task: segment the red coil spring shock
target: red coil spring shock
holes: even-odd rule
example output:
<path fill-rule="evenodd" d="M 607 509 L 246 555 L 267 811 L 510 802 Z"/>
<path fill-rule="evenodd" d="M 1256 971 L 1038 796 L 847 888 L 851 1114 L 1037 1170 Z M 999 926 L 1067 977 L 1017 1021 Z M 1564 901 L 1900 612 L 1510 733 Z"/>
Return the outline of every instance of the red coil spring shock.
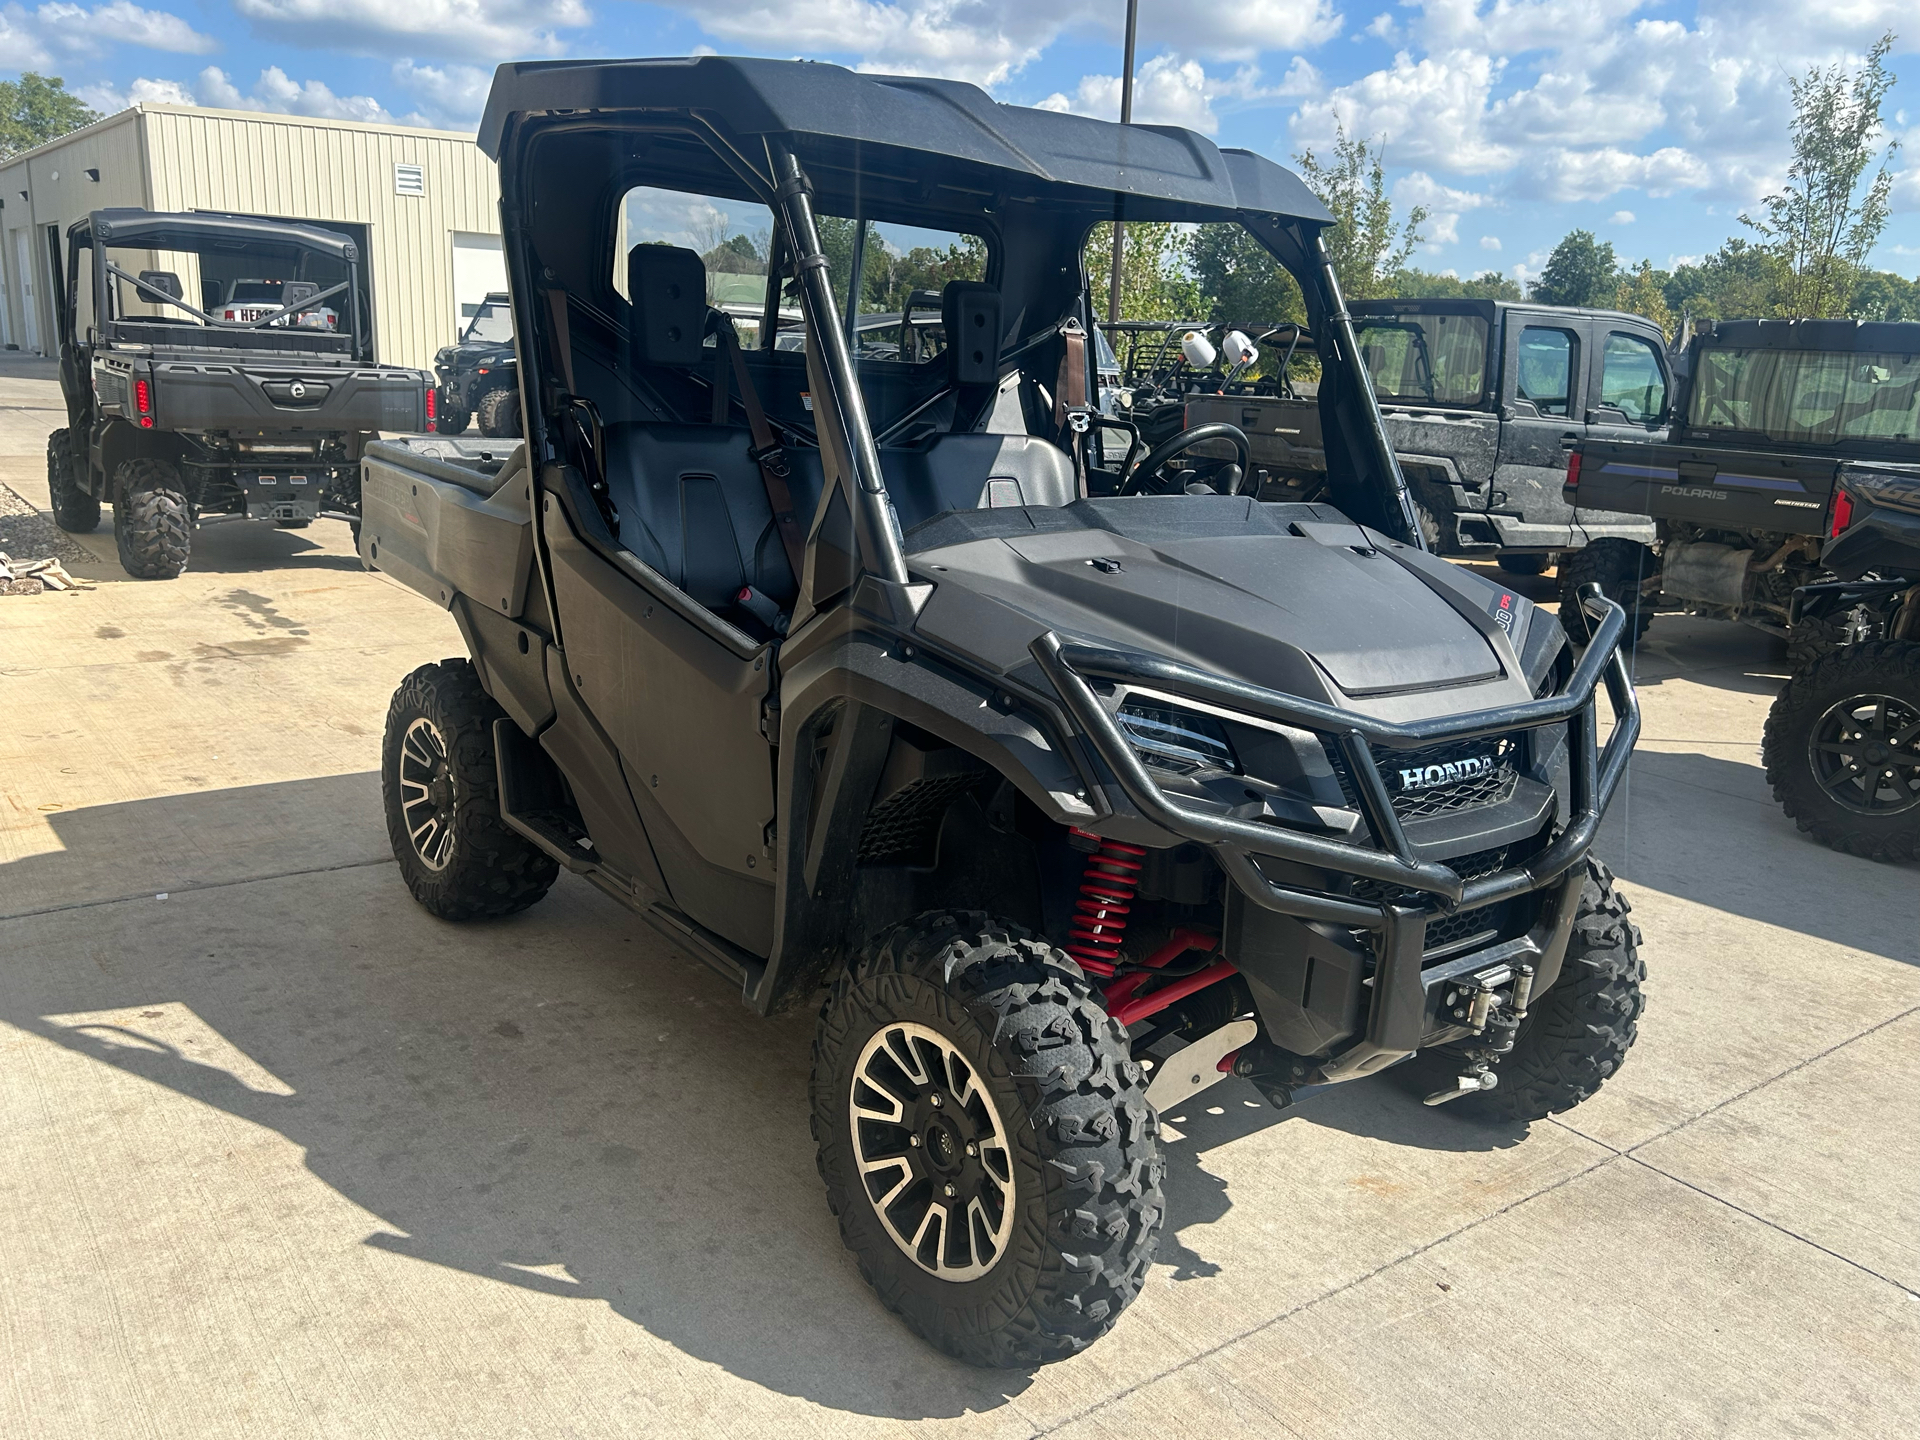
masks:
<path fill-rule="evenodd" d="M 1139 876 L 1144 848 L 1104 838 L 1074 827 L 1071 834 L 1097 843 L 1098 849 L 1087 859 L 1066 949 L 1088 973 L 1105 978 L 1114 974 Z"/>

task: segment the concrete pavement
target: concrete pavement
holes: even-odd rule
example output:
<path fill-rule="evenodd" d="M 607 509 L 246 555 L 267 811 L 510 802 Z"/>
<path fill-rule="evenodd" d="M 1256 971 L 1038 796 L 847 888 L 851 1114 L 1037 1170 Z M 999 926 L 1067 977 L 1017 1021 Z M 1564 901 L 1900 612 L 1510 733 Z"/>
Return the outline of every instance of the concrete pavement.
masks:
<path fill-rule="evenodd" d="M 571 877 L 523 917 L 464 928 L 433 921 L 409 901 L 387 853 L 375 768 L 387 696 L 411 667 L 461 651 L 448 617 L 356 566 L 338 522 L 296 532 L 227 525 L 197 535 L 194 567 L 175 583 L 126 580 L 106 530 L 85 539 L 98 591 L 0 601 L 0 1431 L 33 1436 L 584 1436 L 654 1434 L 1256 1435 L 1896 1435 L 1920 1427 L 1920 1123 L 1920 868 L 1876 866 L 1814 846 L 1771 804 L 1757 765 L 1758 727 L 1780 677 L 1765 638 L 1725 625 L 1662 618 L 1638 660 L 1648 735 L 1604 844 L 1645 931 L 1649 1008 L 1629 1064 L 1595 1101 L 1526 1132 L 1424 1109 L 1393 1075 L 1324 1093 L 1282 1115 L 1230 1081 L 1189 1106 L 1168 1156 L 1170 1226 L 1148 1291 L 1094 1351 L 1030 1374 L 973 1372 L 928 1350 L 877 1307 L 841 1247 L 814 1174 L 804 1112 L 810 1021 L 755 1019 L 721 981 Z M 0 479 L 44 506 L 41 448 L 58 407 L 44 367 L 0 361 Z"/>

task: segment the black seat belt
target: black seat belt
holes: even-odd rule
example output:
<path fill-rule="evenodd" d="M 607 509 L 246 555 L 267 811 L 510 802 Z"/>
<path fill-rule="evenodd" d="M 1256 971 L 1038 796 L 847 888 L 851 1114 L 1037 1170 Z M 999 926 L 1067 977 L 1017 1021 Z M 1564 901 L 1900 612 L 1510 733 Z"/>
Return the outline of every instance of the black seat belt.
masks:
<path fill-rule="evenodd" d="M 797 587 L 802 581 L 806 537 L 798 522 L 788 484 L 790 466 L 761 406 L 731 320 L 724 317 L 715 326 L 716 335 L 715 377 L 713 387 L 713 420 L 722 425 L 729 419 L 728 362 L 747 414 L 751 438 L 750 456 L 758 466 L 775 523 Z"/>

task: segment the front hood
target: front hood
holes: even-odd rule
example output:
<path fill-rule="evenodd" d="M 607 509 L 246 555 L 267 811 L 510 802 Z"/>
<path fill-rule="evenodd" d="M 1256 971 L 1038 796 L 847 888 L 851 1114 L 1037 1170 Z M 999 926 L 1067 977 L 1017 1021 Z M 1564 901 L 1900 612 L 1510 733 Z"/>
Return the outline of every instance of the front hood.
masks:
<path fill-rule="evenodd" d="M 944 517 L 915 532 L 911 569 L 937 586 L 918 623 L 923 634 L 1005 672 L 1024 667 L 1026 646 L 1042 631 L 1169 659 L 1287 693 L 1360 707 L 1387 718 L 1476 708 L 1530 697 L 1516 654 L 1534 615 L 1528 601 L 1480 577 L 1363 529 L 1326 505 L 1265 505 L 1235 497 L 1173 496 L 1081 502 L 1060 510 L 980 511 Z M 1396 699 L 1432 695 L 1460 691 L 1459 701 Z"/>

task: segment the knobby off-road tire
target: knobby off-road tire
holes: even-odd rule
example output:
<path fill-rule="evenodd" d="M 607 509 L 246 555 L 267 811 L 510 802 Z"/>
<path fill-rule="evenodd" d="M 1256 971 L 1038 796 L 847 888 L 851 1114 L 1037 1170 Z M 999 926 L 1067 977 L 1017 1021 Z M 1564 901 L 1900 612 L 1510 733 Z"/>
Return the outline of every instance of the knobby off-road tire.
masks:
<path fill-rule="evenodd" d="M 144 458 L 122 462 L 114 476 L 114 531 L 120 561 L 128 574 L 143 579 L 174 579 L 186 569 L 190 555 L 193 514 L 175 465 L 163 460 Z"/>
<path fill-rule="evenodd" d="M 984 1366 L 1032 1366 L 1077 1353 L 1104 1334 L 1139 1291 L 1151 1262 L 1163 1218 L 1157 1118 L 1145 1099 L 1145 1075 L 1129 1055 L 1124 1029 L 1100 1007 L 1077 964 L 1041 939 L 979 912 L 934 912 L 875 936 L 829 994 L 815 1039 L 810 1095 L 818 1164 L 843 1240 L 882 1302 L 928 1342 L 961 1360 Z M 938 1275 L 906 1248 L 919 1205 L 940 1204 L 942 1165 L 952 1163 L 961 1198 L 1000 1195 L 1004 1211 L 985 1203 L 958 1250 L 933 1246 Z M 982 1133 L 982 1114 L 1005 1144 L 982 1140 L 977 1165 L 956 1153 Z M 911 1177 L 884 1219 L 876 1201 L 900 1184 L 901 1167 L 885 1168 L 891 1154 Z M 870 1111 L 898 1112 L 900 1123 L 855 1119 L 855 1097 Z M 945 1139 L 935 1132 L 965 1110 L 964 1125 Z M 899 1060 L 904 1054 L 927 1079 L 917 1085 Z"/>
<path fill-rule="evenodd" d="M 476 413 L 481 434 L 493 438 L 510 438 L 521 434 L 520 414 L 520 397 L 517 389 L 496 389 L 485 395 L 479 403 Z"/>
<path fill-rule="evenodd" d="M 1652 622 L 1654 611 L 1641 589 L 1642 583 L 1657 572 L 1657 559 L 1648 548 L 1630 540 L 1610 537 L 1596 540 L 1563 559 L 1559 567 L 1560 595 L 1559 617 L 1568 635 L 1578 643 L 1584 643 L 1587 631 L 1576 597 L 1580 586 L 1598 582 L 1603 594 L 1625 609 L 1628 622 L 1622 638 L 1630 644 L 1639 642 Z"/>
<path fill-rule="evenodd" d="M 382 795 L 390 841 L 403 876 L 416 902 L 446 920 L 497 918 L 520 912 L 542 898 L 558 876 L 557 862 L 501 822 L 498 805 L 498 779 L 491 725 L 505 712 L 485 693 L 468 659 L 454 659 L 421 667 L 404 679 L 390 703 L 382 754 Z"/>
<path fill-rule="evenodd" d="M 1645 1006 L 1641 988 L 1646 968 L 1638 953 L 1640 930 L 1626 918 L 1631 906 L 1616 890 L 1609 868 L 1589 855 L 1569 944 L 1557 983 L 1533 1003 L 1510 1052 L 1498 1065 L 1499 1086 L 1455 1102 L 1484 1117 L 1510 1122 L 1532 1122 L 1564 1111 L 1591 1097 L 1616 1072 L 1637 1037 L 1637 1022 Z"/>
<path fill-rule="evenodd" d="M 1807 667 L 1839 648 L 1844 627 L 1820 616 L 1804 615 L 1792 627 L 1786 639 L 1785 657 L 1790 667 L 1797 670 Z"/>
<path fill-rule="evenodd" d="M 1833 849 L 1876 861 L 1910 860 L 1920 854 L 1920 727 L 1920 642 L 1876 641 L 1843 647 L 1795 672 L 1772 706 L 1763 735 L 1763 761 L 1774 796 L 1798 827 Z"/>
<path fill-rule="evenodd" d="M 465 409 L 451 409 L 441 411 L 436 419 L 434 427 L 435 433 L 456 437 L 466 431 L 472 419 L 472 412 Z"/>
<path fill-rule="evenodd" d="M 1422 539 L 1431 553 L 1441 554 L 1441 527 L 1435 512 L 1423 501 L 1410 495 L 1418 529 Z"/>
<path fill-rule="evenodd" d="M 48 483 L 53 517 L 58 528 L 71 533 L 91 533 L 98 527 L 102 512 L 101 501 L 81 488 L 78 477 L 79 458 L 76 453 L 71 430 L 63 428 L 54 431 L 49 437 L 47 447 Z"/>
<path fill-rule="evenodd" d="M 1543 574 L 1550 565 L 1552 557 L 1544 554 L 1513 553 L 1496 556 L 1497 567 L 1505 573 L 1517 576 L 1537 576 Z"/>

